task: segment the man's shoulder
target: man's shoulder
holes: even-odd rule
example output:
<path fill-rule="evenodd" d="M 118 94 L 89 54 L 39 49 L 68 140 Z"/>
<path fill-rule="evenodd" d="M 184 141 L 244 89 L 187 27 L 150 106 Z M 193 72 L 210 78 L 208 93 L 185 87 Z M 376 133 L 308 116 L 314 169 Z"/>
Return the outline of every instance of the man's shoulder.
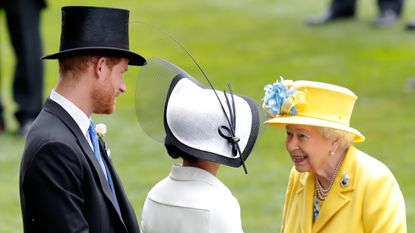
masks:
<path fill-rule="evenodd" d="M 36 119 L 33 124 L 26 138 L 25 153 L 35 153 L 41 149 L 41 148 L 51 144 L 59 144 L 66 145 L 69 147 L 73 147 L 77 144 L 76 137 L 69 128 L 60 118 L 53 114 L 49 113 L 43 110 Z"/>
<path fill-rule="evenodd" d="M 47 164 L 61 165 L 71 161 L 75 164 L 80 164 L 79 156 L 74 156 L 82 153 L 81 149 L 77 141 L 76 137 L 60 118 L 43 110 L 35 120 L 26 138 L 26 142 L 21 163 L 21 176 L 23 179 L 31 168 L 37 167 L 39 169 Z"/>
<path fill-rule="evenodd" d="M 72 138 L 74 137 L 70 130 L 61 119 L 54 115 L 43 111 L 38 117 L 33 124 L 31 129 L 28 135 L 28 140 L 32 138 L 39 140 L 63 140 L 68 136 Z"/>

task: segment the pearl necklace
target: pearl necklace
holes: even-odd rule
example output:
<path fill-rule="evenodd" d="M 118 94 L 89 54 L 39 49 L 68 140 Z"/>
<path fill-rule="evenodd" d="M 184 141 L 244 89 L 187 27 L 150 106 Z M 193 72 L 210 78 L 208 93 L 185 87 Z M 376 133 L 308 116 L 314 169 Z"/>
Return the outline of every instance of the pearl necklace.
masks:
<path fill-rule="evenodd" d="M 330 181 L 328 188 L 326 189 L 323 188 L 320 183 L 316 175 L 315 178 L 316 188 L 318 199 L 319 199 L 323 201 L 325 200 L 333 184 L 336 177 L 341 164 L 343 160 L 340 160 L 338 164 L 337 164 L 333 175 Z"/>

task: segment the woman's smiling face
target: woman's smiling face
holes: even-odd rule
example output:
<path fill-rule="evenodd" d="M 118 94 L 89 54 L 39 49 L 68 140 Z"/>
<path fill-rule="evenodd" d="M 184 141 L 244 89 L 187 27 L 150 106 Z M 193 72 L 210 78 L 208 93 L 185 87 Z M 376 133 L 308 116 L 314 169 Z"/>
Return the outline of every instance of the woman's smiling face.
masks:
<path fill-rule="evenodd" d="M 286 140 L 285 144 L 287 151 L 288 151 L 296 169 L 299 172 L 311 172 L 315 174 L 320 170 L 324 169 L 324 167 L 327 163 L 329 159 L 329 155 L 333 144 L 331 140 L 328 139 L 323 136 L 322 130 L 317 127 L 300 125 L 286 125 Z"/>

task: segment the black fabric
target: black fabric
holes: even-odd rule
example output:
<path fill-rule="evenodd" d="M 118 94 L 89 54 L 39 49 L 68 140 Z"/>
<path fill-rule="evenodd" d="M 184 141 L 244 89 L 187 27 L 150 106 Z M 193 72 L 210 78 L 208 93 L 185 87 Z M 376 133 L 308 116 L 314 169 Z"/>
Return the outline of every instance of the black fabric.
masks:
<path fill-rule="evenodd" d="M 19 185 L 24 229 L 24 233 L 63 233 L 82 232 L 97 233 L 101 232 L 112 233 L 140 233 L 139 228 L 134 211 L 126 196 L 125 191 L 101 142 L 100 146 L 101 152 L 111 174 L 117 195 L 120 211 L 116 210 L 113 197 L 101 168 L 96 159 L 93 151 L 76 123 L 64 109 L 48 98 L 43 109 L 34 123 L 27 137 L 21 164 Z"/>
<path fill-rule="evenodd" d="M 380 13 L 388 11 L 386 10 L 391 10 L 395 12 L 397 15 L 401 15 L 403 7 L 404 1 L 405 0 L 378 0 L 378 6 Z"/>
<path fill-rule="evenodd" d="M 212 89 L 205 86 L 196 80 L 182 74 L 178 74 L 172 81 L 166 98 L 166 102 L 164 112 L 164 127 L 166 132 L 165 145 L 168 152 L 171 157 L 176 158 L 182 154 L 185 156 L 191 156 L 196 158 L 210 161 L 234 167 L 238 167 L 242 165 L 242 161 L 246 161 L 254 146 L 258 135 L 259 129 L 259 118 L 257 106 L 253 100 L 244 96 L 238 96 L 243 98 L 250 106 L 252 116 L 252 120 L 251 131 L 247 144 L 244 150 L 242 151 L 241 158 L 237 157 L 233 158 L 228 157 L 208 151 L 203 151 L 197 148 L 193 148 L 186 145 L 181 142 L 173 135 L 167 122 L 166 114 L 170 96 L 174 88 L 179 81 L 184 78 L 191 80 L 199 86 L 204 89 Z M 222 137 L 219 134 L 218 132 L 218 137 Z M 230 148 L 233 145 L 229 144 Z"/>
<path fill-rule="evenodd" d="M 0 99 L 0 132 L 2 132 L 5 128 L 5 124 L 3 114 L 3 107 L 1 103 L 2 103 L 1 100 L 1 96 Z"/>
<path fill-rule="evenodd" d="M 129 11 L 124 9 L 107 8 L 97 7 L 91 7 L 71 6 L 62 8 L 62 22 L 60 48 L 60 52 L 43 57 L 45 59 L 57 59 L 63 56 L 71 56 L 81 54 L 96 54 L 120 56 L 128 58 L 130 65 L 144 65 L 146 62 L 144 58 L 138 54 L 129 51 L 129 36 L 128 29 Z"/>
<path fill-rule="evenodd" d="M 332 0 L 329 9 L 334 16 L 354 16 L 356 13 L 356 0 Z M 377 0 L 378 7 L 380 13 L 390 10 L 394 11 L 397 15 L 401 15 L 402 11 L 404 0 Z"/>
<path fill-rule="evenodd" d="M 356 0 L 332 0 L 330 7 L 330 9 L 331 13 L 335 16 L 354 16 L 356 12 Z"/>

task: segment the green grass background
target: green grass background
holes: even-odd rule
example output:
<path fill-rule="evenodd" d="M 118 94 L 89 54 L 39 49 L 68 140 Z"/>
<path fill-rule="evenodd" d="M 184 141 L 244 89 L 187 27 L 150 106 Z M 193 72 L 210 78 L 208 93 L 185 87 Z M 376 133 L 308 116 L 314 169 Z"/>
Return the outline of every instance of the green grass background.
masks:
<path fill-rule="evenodd" d="M 181 49 L 163 34 L 155 29 L 138 22 L 143 21 L 158 26 L 171 33 L 191 51 L 218 89 L 225 89 L 227 80 L 231 81 L 234 92 L 248 95 L 259 101 L 263 94 L 263 86 L 275 80 L 281 75 L 288 79 L 303 79 L 327 82 L 348 87 L 359 96 L 351 123 L 367 137 L 367 141 L 356 146 L 362 150 L 384 162 L 396 176 L 406 200 L 408 232 L 415 232 L 415 184 L 413 180 L 415 160 L 415 137 L 414 108 L 415 92 L 404 91 L 404 83 L 407 78 L 415 75 L 415 33 L 403 31 L 404 22 L 415 14 L 415 4 L 408 1 L 405 6 L 403 20 L 395 26 L 385 29 L 373 29 L 370 23 L 377 13 L 374 0 L 360 1 L 356 20 L 333 23 L 323 27 L 309 28 L 302 23 L 305 17 L 320 11 L 325 7 L 326 1 L 290 0 L 180 0 L 100 1 L 62 0 L 49 2 L 49 7 L 43 12 L 42 25 L 45 53 L 52 53 L 58 50 L 61 18 L 60 8 L 65 5 L 94 5 L 127 8 L 131 10 L 130 41 L 131 49 L 147 57 L 158 56 L 166 58 L 201 79 L 200 73 Z M 245 232 L 266 233 L 277 232 L 280 226 L 283 201 L 289 171 L 292 165 L 283 146 L 284 130 L 269 128 L 263 131 L 254 151 L 247 162 L 249 175 L 244 175 L 242 169 L 222 167 L 218 175 L 239 200 L 242 212 L 242 221 Z M 140 221 L 141 211 L 146 194 L 153 185 L 168 174 L 172 161 L 166 154 L 162 145 L 148 138 L 140 128 L 135 115 L 134 100 L 136 81 L 140 68 L 130 67 L 127 77 L 128 92 L 118 99 L 117 111 L 109 116 L 96 116 L 94 121 L 106 123 L 108 128 L 106 140 L 110 144 L 113 160 Z M 25 140 L 13 135 L 18 128 L 13 116 L 16 107 L 12 99 L 11 87 L 14 59 L 5 25 L 4 12 L 0 12 L 1 80 L 1 94 L 6 108 L 7 132 L 0 136 L 0 233 L 22 232 L 18 185 L 19 164 Z M 45 64 L 45 98 L 49 94 L 57 79 L 57 62 L 48 60 Z"/>

